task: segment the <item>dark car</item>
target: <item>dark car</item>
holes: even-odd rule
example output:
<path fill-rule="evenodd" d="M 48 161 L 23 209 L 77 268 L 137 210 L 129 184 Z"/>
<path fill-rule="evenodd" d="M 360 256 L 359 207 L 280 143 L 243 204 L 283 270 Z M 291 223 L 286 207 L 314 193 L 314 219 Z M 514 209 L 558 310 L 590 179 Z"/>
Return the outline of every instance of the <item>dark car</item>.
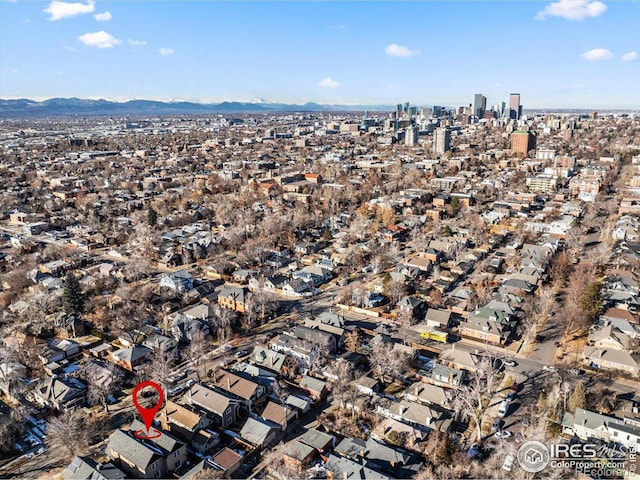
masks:
<path fill-rule="evenodd" d="M 493 432 L 500 430 L 504 424 L 504 421 L 500 419 L 496 419 L 493 423 L 491 429 Z"/>
<path fill-rule="evenodd" d="M 521 385 L 520 384 L 516 382 L 511 387 L 511 392 L 516 393 L 520 390 Z"/>
<path fill-rule="evenodd" d="M 536 342 L 540 342 L 544 341 L 545 338 L 544 335 L 536 335 L 535 340 Z"/>
<path fill-rule="evenodd" d="M 482 456 L 482 448 L 479 444 L 473 443 L 467 452 L 467 458 L 472 459 L 480 459 Z"/>

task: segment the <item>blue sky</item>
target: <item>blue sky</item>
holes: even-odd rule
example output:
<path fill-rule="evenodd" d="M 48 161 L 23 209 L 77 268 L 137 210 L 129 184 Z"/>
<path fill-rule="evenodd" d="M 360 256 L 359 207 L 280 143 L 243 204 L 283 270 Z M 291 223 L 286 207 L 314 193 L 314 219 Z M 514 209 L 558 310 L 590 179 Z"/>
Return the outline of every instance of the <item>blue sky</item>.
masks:
<path fill-rule="evenodd" d="M 336 103 L 394 104 L 405 101 L 420 104 L 469 105 L 475 92 L 487 95 L 489 106 L 507 99 L 510 92 L 521 92 L 523 107 L 640 108 L 640 1 L 558 0 L 554 2 L 520 1 L 326 2 L 144 1 L 46 2 L 0 0 L 0 97 L 5 98 L 79 97 L 124 100 L 132 98 L 173 99 L 209 101 L 266 99 L 270 101 Z"/>

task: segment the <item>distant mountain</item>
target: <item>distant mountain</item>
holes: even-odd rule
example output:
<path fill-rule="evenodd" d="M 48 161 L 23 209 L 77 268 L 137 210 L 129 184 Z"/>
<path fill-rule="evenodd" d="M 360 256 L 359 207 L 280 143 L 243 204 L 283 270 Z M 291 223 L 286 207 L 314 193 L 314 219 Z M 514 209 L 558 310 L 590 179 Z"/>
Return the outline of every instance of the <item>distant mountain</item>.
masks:
<path fill-rule="evenodd" d="M 231 113 L 305 112 L 352 111 L 389 111 L 394 109 L 390 106 L 338 105 L 323 105 L 310 102 L 303 105 L 272 103 L 262 99 L 256 102 L 226 102 L 211 104 L 178 101 L 174 102 L 167 102 L 148 100 L 132 100 L 125 102 L 116 102 L 102 99 L 94 100 L 74 98 L 53 98 L 43 101 L 36 101 L 28 99 L 0 99 L 0 118 L 62 116 L 86 116 L 184 114 Z"/>

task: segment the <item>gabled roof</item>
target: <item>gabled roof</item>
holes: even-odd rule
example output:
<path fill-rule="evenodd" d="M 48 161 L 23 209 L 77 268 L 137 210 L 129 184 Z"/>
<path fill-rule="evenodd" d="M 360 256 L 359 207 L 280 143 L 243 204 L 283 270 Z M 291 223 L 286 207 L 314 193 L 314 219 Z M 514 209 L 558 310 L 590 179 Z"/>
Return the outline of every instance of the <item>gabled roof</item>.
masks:
<path fill-rule="evenodd" d="M 118 350 L 112 353 L 113 357 L 119 360 L 129 362 L 133 364 L 139 360 L 146 357 L 152 351 L 148 348 L 140 345 L 137 345 L 132 347 Z"/>
<path fill-rule="evenodd" d="M 272 431 L 277 430 L 277 426 L 265 420 L 250 417 L 240 431 L 241 437 L 255 445 L 263 445 Z"/>
<path fill-rule="evenodd" d="M 186 401 L 192 404 L 196 405 L 220 416 L 224 415 L 225 410 L 227 409 L 232 402 L 231 398 L 226 396 L 200 384 L 192 386 L 185 397 Z"/>
<path fill-rule="evenodd" d="M 145 472 L 148 466 L 159 458 L 163 457 L 165 453 L 155 445 L 151 446 L 146 444 L 134 437 L 132 433 L 117 429 L 110 438 L 106 448 L 107 453 L 111 455 L 111 451 L 116 452 L 118 456 L 123 458 Z"/>
<path fill-rule="evenodd" d="M 88 457 L 80 457 L 76 456 L 63 473 L 64 480 L 124 480 L 127 475 L 110 463 L 102 464 Z"/>
<path fill-rule="evenodd" d="M 44 381 L 44 385 L 40 390 L 44 399 L 57 403 L 63 403 L 83 395 L 87 387 L 77 379 L 64 379 L 60 377 L 47 377 Z"/>
<path fill-rule="evenodd" d="M 221 370 L 222 374 L 219 374 L 213 384 L 220 389 L 230 393 L 245 400 L 250 400 L 255 393 L 259 385 L 256 383 L 224 370 Z"/>
<path fill-rule="evenodd" d="M 186 444 L 164 430 L 161 435 L 155 438 L 148 440 L 144 440 L 144 442 L 151 442 L 168 454 L 168 453 L 172 453 L 178 450 Z M 141 422 L 137 420 L 134 420 L 129 428 L 129 432 L 134 431 L 145 430 L 145 425 Z"/>
<path fill-rule="evenodd" d="M 312 391 L 321 392 L 326 388 L 326 383 L 322 380 L 306 375 L 300 380 L 300 387 L 307 389 Z"/>
<path fill-rule="evenodd" d="M 201 420 L 201 416 L 190 410 L 169 400 L 166 404 L 162 412 L 162 414 L 170 421 L 188 430 L 193 431 L 200 421 Z"/>
<path fill-rule="evenodd" d="M 321 451 L 329 445 L 330 446 L 333 440 L 332 436 L 326 433 L 321 432 L 315 429 L 310 429 L 305 431 L 305 433 L 298 437 L 298 441 L 299 441 L 308 445 L 319 451 Z"/>
<path fill-rule="evenodd" d="M 452 311 L 433 308 L 429 308 L 426 315 L 425 320 L 431 320 L 431 321 L 446 325 L 450 322 L 451 312 Z"/>
<path fill-rule="evenodd" d="M 212 462 L 226 471 L 230 469 L 243 459 L 243 456 L 237 453 L 229 448 L 225 447 L 213 456 L 211 459 Z"/>

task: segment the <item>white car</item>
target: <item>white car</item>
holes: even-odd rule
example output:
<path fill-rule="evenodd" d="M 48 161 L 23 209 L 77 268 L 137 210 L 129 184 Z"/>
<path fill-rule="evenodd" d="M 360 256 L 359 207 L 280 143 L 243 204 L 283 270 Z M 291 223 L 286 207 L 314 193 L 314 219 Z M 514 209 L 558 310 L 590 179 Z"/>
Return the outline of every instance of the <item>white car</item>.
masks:
<path fill-rule="evenodd" d="M 496 438 L 505 439 L 509 438 L 512 436 L 512 432 L 505 430 L 501 430 L 503 431 L 497 431 L 495 434 Z"/>
<path fill-rule="evenodd" d="M 542 367 L 543 372 L 544 371 L 551 372 L 555 372 L 557 371 L 556 367 L 548 365 L 546 365 Z"/>
<path fill-rule="evenodd" d="M 503 464 L 502 469 L 508 472 L 511 472 L 515 460 L 515 456 L 513 454 L 509 454 L 505 459 L 504 463 Z"/>
<path fill-rule="evenodd" d="M 504 359 L 503 361 L 504 365 L 506 365 L 512 367 L 513 367 L 517 366 L 517 362 L 511 359 Z"/>

